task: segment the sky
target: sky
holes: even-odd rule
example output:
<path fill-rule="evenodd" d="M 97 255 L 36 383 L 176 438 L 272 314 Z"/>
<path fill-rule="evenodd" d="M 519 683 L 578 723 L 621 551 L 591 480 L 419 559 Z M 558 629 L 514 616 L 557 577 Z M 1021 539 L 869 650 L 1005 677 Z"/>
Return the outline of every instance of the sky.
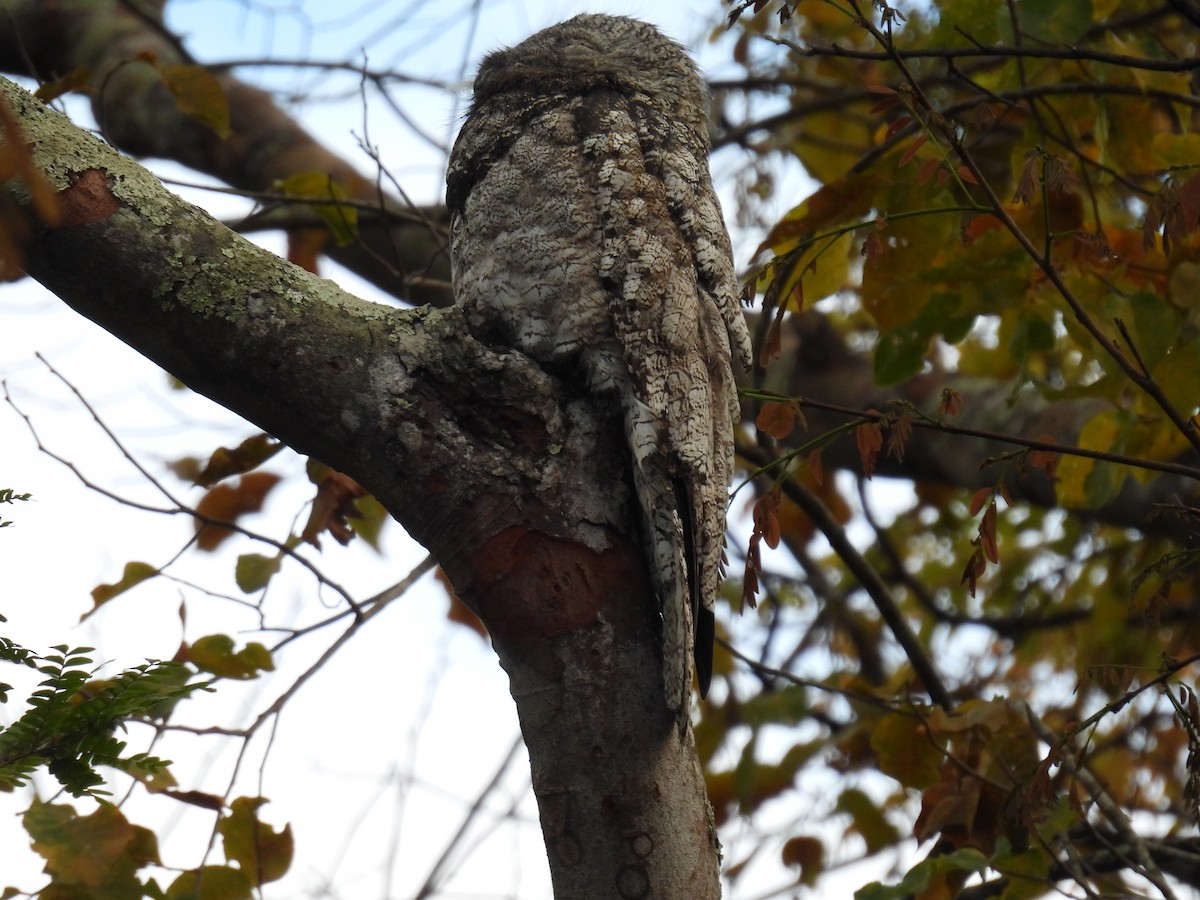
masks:
<path fill-rule="evenodd" d="M 430 877 L 441 878 L 453 897 L 549 897 L 548 875 L 524 758 L 506 680 L 486 642 L 463 627 L 446 627 L 446 591 L 428 575 L 339 651 L 288 703 L 281 717 L 248 744 L 240 765 L 232 742 L 190 735 L 164 741 L 154 752 L 176 759 L 179 783 L 219 792 L 234 778 L 234 795 L 270 797 L 262 818 L 293 829 L 299 850 L 291 874 L 268 890 L 267 897 L 412 897 Z M 12 402 L 0 404 L 0 486 L 33 493 L 34 501 L 1 511 L 17 524 L 0 532 L 2 633 L 35 650 L 62 642 L 95 647 L 109 673 L 152 657 L 171 658 L 180 641 L 219 631 L 270 645 L 281 633 L 258 633 L 259 626 L 306 625 L 338 613 L 338 598 L 301 573 L 285 572 L 265 601 L 263 616 L 247 605 L 230 578 L 241 544 L 208 556 L 188 553 L 172 570 L 179 580 L 154 579 L 86 618 L 93 586 L 115 581 L 131 559 L 161 566 L 177 554 L 193 528 L 185 517 L 142 513 L 88 488 L 62 463 L 39 451 L 25 417 L 47 449 L 78 466 L 82 477 L 125 499 L 163 507 L 164 491 L 192 503 L 200 494 L 166 472 L 170 461 L 238 443 L 255 429 L 200 396 L 174 389 L 164 374 L 32 283 L 0 286 L 0 373 Z M 402 2 L 302 0 L 170 0 L 167 19 L 199 61 L 348 59 L 465 89 L 475 62 L 485 53 L 579 12 L 617 12 L 650 20 L 697 52 L 710 75 L 729 53 L 705 42 L 724 12 L 718 0 L 659 2 Z M 276 66 L 242 69 L 242 76 L 304 99 L 294 105 L 295 115 L 327 144 L 371 170 L 359 143 L 367 136 L 392 174 L 418 203 L 440 200 L 446 155 L 469 95 L 416 84 L 396 94 L 414 128 L 379 102 L 362 103 L 355 77 Z M 196 726 L 249 721 L 308 668 L 344 625 L 340 622 L 295 641 L 278 659 L 279 672 L 187 703 L 186 722 Z M 425 557 L 394 523 L 384 531 L 384 555 L 327 541 L 313 561 L 360 599 L 390 586 Z M 163 859 L 181 867 L 198 865 L 212 818 L 136 790 L 125 813 L 160 832 Z M 232 219 L 249 208 L 244 202 L 181 186 L 207 180 L 176 165 L 150 162 L 184 196 Z M 285 453 L 268 468 L 293 477 L 275 509 L 300 513 L 306 499 L 300 458 Z M 0 884 L 37 885 L 38 857 L 5 852 L 0 863 Z M 30 797 L 0 794 L 0 847 L 24 840 L 16 819 Z M 496 782 L 480 816 L 440 870 L 436 864 L 486 785 Z M 263 513 L 244 522 L 281 540 L 295 523 Z M 323 272 L 368 299 L 385 300 L 345 272 Z M 777 869 L 760 874 L 756 890 L 766 896 L 789 875 Z M 719 183 L 739 159 L 718 155 L 713 164 Z M 0 722 L 20 711 L 16 699 L 0 711 Z M 160 482 L 150 484 L 128 457 L 145 466 Z M 267 234 L 261 242 L 279 252 L 280 237 Z M 122 444 L 118 447 L 94 419 L 92 410 Z M 39 780 L 43 800 L 52 796 L 52 784 Z M 88 121 L 82 105 L 72 104 L 77 121 Z M 147 738 L 135 727 L 130 743 Z"/>

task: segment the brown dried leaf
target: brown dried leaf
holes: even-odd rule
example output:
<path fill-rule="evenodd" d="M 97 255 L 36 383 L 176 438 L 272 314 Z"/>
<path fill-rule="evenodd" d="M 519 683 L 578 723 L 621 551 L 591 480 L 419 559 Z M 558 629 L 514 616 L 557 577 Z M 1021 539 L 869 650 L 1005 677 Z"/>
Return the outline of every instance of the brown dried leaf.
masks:
<path fill-rule="evenodd" d="M 309 518 L 301 535 L 301 539 L 315 547 L 320 548 L 319 537 L 321 533 L 327 532 L 342 545 L 346 545 L 354 536 L 354 531 L 346 519 L 357 514 L 355 501 L 368 495 L 367 491 L 351 478 L 326 466 L 310 467 L 310 478 L 317 486 L 317 493 L 313 500 Z"/>
<path fill-rule="evenodd" d="M 963 395 L 959 392 L 945 387 L 942 392 L 941 398 L 938 409 L 939 415 L 957 416 L 961 409 L 963 404 Z"/>
<path fill-rule="evenodd" d="M 979 532 L 979 536 L 982 548 L 988 560 L 994 564 L 999 564 L 999 554 L 996 533 L 997 511 L 996 505 L 993 501 L 988 507 L 984 515 Z"/>
<path fill-rule="evenodd" d="M 960 583 L 967 585 L 970 596 L 976 596 L 977 579 L 983 575 L 986 570 L 986 562 L 980 549 L 976 547 L 965 568 Z"/>
<path fill-rule="evenodd" d="M 855 439 L 864 475 L 869 479 L 874 474 L 878 454 L 883 445 L 882 428 L 878 422 L 871 421 L 860 424 L 855 430 Z"/>
<path fill-rule="evenodd" d="M 913 427 L 911 414 L 903 413 L 894 419 L 888 432 L 887 445 L 888 454 L 899 461 L 903 460 L 906 447 L 912 433 Z"/>

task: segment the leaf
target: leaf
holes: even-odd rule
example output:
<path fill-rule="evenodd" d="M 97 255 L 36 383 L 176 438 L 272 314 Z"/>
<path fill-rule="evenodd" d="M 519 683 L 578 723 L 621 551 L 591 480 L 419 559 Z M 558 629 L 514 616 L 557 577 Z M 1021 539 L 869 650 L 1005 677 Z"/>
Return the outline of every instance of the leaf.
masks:
<path fill-rule="evenodd" d="M 92 590 L 93 608 L 81 615 L 81 621 L 85 620 L 90 616 L 106 602 L 146 580 L 159 574 L 159 570 L 147 563 L 134 561 L 126 563 L 124 567 L 122 577 L 118 582 L 111 584 L 101 584 Z"/>
<path fill-rule="evenodd" d="M 163 65 L 155 63 L 155 67 L 158 71 L 163 82 L 172 95 L 179 110 L 211 130 L 223 141 L 231 136 L 230 112 L 227 97 L 219 80 L 206 67 L 189 64 L 173 64 Z"/>
<path fill-rule="evenodd" d="M 281 569 L 282 555 L 271 557 L 259 554 L 245 554 L 238 557 L 235 569 L 235 579 L 238 586 L 243 592 L 248 594 L 256 592 L 266 587 L 272 577 Z"/>
<path fill-rule="evenodd" d="M 978 489 L 974 492 L 968 506 L 968 514 L 972 517 L 977 516 L 993 495 L 993 488 L 985 486 Z"/>
<path fill-rule="evenodd" d="M 228 635 L 216 634 L 200 638 L 189 646 L 185 645 L 180 654 L 182 660 L 191 662 L 199 668 L 220 677 L 243 680 L 255 678 L 263 671 L 274 671 L 274 665 L 269 652 L 261 643 L 250 642 L 242 649 L 234 653 L 235 642 Z"/>
<path fill-rule="evenodd" d="M 860 458 L 860 462 L 865 477 L 870 478 L 874 472 L 878 454 L 883 445 L 882 430 L 880 423 L 868 420 L 855 428 L 855 439 Z M 876 412 L 872 410 L 868 412 Z"/>
<path fill-rule="evenodd" d="M 899 117 L 890 124 L 885 133 L 885 138 L 890 139 L 910 124 L 913 120 L 912 116 L 908 115 L 904 115 Z"/>
<path fill-rule="evenodd" d="M 1055 478 L 1060 457 L 1059 453 L 1047 450 L 1036 449 L 1030 451 L 1028 455 L 1029 464 L 1034 468 L 1041 470 L 1046 477 L 1053 480 Z M 1056 443 L 1054 436 L 1049 434 L 1040 434 L 1037 439 L 1042 442 L 1052 444 Z"/>
<path fill-rule="evenodd" d="M 925 134 L 919 134 L 913 140 L 898 159 L 897 166 L 902 168 L 911 160 L 926 142 L 929 137 Z"/>
<path fill-rule="evenodd" d="M 263 433 L 248 438 L 234 448 L 218 448 L 210 457 L 203 469 L 195 479 L 196 484 L 203 487 L 210 487 L 230 476 L 243 474 L 256 468 L 283 449 L 284 445 L 272 436 Z"/>
<path fill-rule="evenodd" d="M 875 882 L 855 892 L 854 900 L 896 900 L 918 894 L 928 888 L 933 877 L 958 872 L 977 872 L 987 867 L 988 859 L 977 850 L 967 848 L 948 854 L 928 857 L 912 868 L 897 885 L 887 886 Z"/>
<path fill-rule="evenodd" d="M 184 872 L 175 879 L 166 891 L 166 900 L 253 900 L 253 886 L 246 874 L 230 866 L 204 866 L 199 869 Z"/>
<path fill-rule="evenodd" d="M 203 519 L 209 519 L 215 522 L 234 522 L 243 515 L 260 510 L 267 494 L 281 480 L 278 475 L 262 472 L 251 472 L 242 476 L 236 484 L 219 484 L 209 490 L 196 506 L 196 511 L 201 518 L 196 519 L 197 538 L 196 543 L 200 550 L 213 551 L 233 533 L 231 529 L 215 524 L 207 524 Z"/>
<path fill-rule="evenodd" d="M 320 548 L 319 536 L 323 533 L 329 533 L 339 544 L 346 545 L 355 535 L 347 520 L 357 513 L 356 501 L 368 496 L 367 491 L 350 477 L 314 460 L 310 459 L 307 466 L 309 478 L 317 487 L 317 493 L 313 500 L 309 517 L 301 534 L 301 539 L 315 547 Z"/>
<path fill-rule="evenodd" d="M 902 838 L 899 832 L 886 817 L 884 809 L 859 788 L 848 788 L 839 793 L 835 811 L 847 814 L 851 818 L 846 832 L 858 834 L 866 843 L 868 855 L 872 855 L 896 844 Z"/>
<path fill-rule="evenodd" d="M 102 805 L 89 815 L 80 816 L 70 805 L 46 804 L 36 799 L 23 816 L 23 824 L 32 841 L 33 849 L 46 860 L 45 870 L 55 886 L 75 888 L 86 896 L 139 898 L 141 885 L 136 876 L 137 869 L 159 862 L 156 838 L 152 832 L 129 823 L 117 808 L 109 804 Z"/>
<path fill-rule="evenodd" d="M 1082 508 L 1098 505 L 1114 496 L 1121 484 L 1116 483 L 1118 476 L 1123 483 L 1123 475 L 1117 476 L 1118 467 L 1066 453 L 1059 463 L 1057 489 L 1059 502 L 1066 508 Z M 1119 440 L 1131 426 L 1129 418 L 1124 412 L 1108 410 L 1097 414 L 1084 425 L 1077 440 L 1078 445 L 1085 449 L 1103 451 L 1116 451 Z"/>
<path fill-rule="evenodd" d="M 240 870 L 248 876 L 255 887 L 280 878 L 288 871 L 293 858 L 294 844 L 290 826 L 285 826 L 281 832 L 258 820 L 257 810 L 268 801 L 264 798 L 239 797 L 231 803 L 232 814 L 221 819 L 217 827 L 223 839 L 226 858 L 237 863 Z"/>
<path fill-rule="evenodd" d="M 924 368 L 924 356 L 929 347 L 929 339 L 919 328 L 912 324 L 905 324 L 881 334 L 876 347 L 874 358 L 874 370 L 876 382 L 881 385 L 898 384 L 919 373 Z"/>
<path fill-rule="evenodd" d="M 1029 38 L 1048 45 L 1069 45 L 1075 43 L 1093 24 L 1092 0 L 1056 0 L 1052 4 L 1041 0 L 1017 0 L 1016 13 L 1022 33 Z"/>
<path fill-rule="evenodd" d="M 76 67 L 58 78 L 40 85 L 34 93 L 37 98 L 48 104 L 68 93 L 77 92 L 86 92 L 88 81 L 90 77 L 90 70 L 84 67 Z"/>
<path fill-rule="evenodd" d="M 795 426 L 795 416 L 792 403 L 768 402 L 763 404 L 756 419 L 756 427 L 761 431 L 778 440 L 783 440 L 791 434 Z"/>
<path fill-rule="evenodd" d="M 800 869 L 800 883 L 812 886 L 823 870 L 825 851 L 823 843 L 817 838 L 805 836 L 797 836 L 786 841 L 781 851 L 781 859 L 785 865 L 794 866 Z"/>
<path fill-rule="evenodd" d="M 354 206 L 339 201 L 347 200 L 349 195 L 345 187 L 326 173 L 315 171 L 307 171 L 293 174 L 278 182 L 279 189 L 286 195 L 293 198 L 327 202 L 314 202 L 309 204 L 310 209 L 324 222 L 339 246 L 345 246 L 358 238 L 358 211 Z"/>
<path fill-rule="evenodd" d="M 905 787 L 923 789 L 936 784 L 940 779 L 944 754 L 933 741 L 924 722 L 916 716 L 893 713 L 884 716 L 871 732 L 870 744 L 876 755 L 880 771 L 898 781 Z"/>
<path fill-rule="evenodd" d="M 994 502 L 987 507 L 982 520 L 979 531 L 980 543 L 986 557 L 993 564 L 999 564 L 999 555 L 996 534 L 997 507 Z"/>
<path fill-rule="evenodd" d="M 391 520 L 391 516 L 383 505 L 372 495 L 367 494 L 354 500 L 352 504 L 354 512 L 347 512 L 346 517 L 353 529 L 355 535 L 364 541 L 376 551 L 381 551 L 380 538 L 384 526 Z"/>

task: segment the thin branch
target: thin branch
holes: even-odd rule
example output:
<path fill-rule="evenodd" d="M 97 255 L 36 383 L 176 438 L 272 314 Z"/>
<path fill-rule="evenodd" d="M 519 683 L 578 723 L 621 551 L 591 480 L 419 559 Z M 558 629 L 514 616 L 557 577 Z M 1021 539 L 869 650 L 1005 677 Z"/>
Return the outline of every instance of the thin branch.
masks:
<path fill-rule="evenodd" d="M 955 704 L 920 640 L 912 629 L 877 571 L 870 565 L 853 544 L 840 524 L 817 496 L 792 479 L 785 479 L 780 486 L 786 495 L 810 517 L 826 537 L 832 547 L 867 593 L 907 656 L 917 676 L 933 702 L 947 710 L 952 710 Z M 760 449 L 739 444 L 737 453 L 757 464 L 766 465 L 771 462 Z"/>

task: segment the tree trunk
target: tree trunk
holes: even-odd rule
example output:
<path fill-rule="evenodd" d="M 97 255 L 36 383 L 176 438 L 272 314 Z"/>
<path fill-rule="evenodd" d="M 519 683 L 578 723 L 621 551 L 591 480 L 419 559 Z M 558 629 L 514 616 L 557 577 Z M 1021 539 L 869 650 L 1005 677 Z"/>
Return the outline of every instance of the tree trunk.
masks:
<path fill-rule="evenodd" d="M 519 354 L 496 354 L 467 335 L 457 310 L 401 310 L 365 302 L 259 248 L 166 191 L 151 175 L 5 80 L 0 92 L 15 117 L 20 134 L 6 133 L 4 149 L 34 171 L 5 185 L 7 232 L 26 234 L 20 261 L 26 271 L 80 312 L 212 399 L 360 482 L 438 559 L 458 592 L 487 623 L 511 683 L 530 757 L 557 897 L 718 897 L 717 845 L 690 731 L 679 731 L 662 698 L 659 630 L 633 517 L 619 424 Z"/>

